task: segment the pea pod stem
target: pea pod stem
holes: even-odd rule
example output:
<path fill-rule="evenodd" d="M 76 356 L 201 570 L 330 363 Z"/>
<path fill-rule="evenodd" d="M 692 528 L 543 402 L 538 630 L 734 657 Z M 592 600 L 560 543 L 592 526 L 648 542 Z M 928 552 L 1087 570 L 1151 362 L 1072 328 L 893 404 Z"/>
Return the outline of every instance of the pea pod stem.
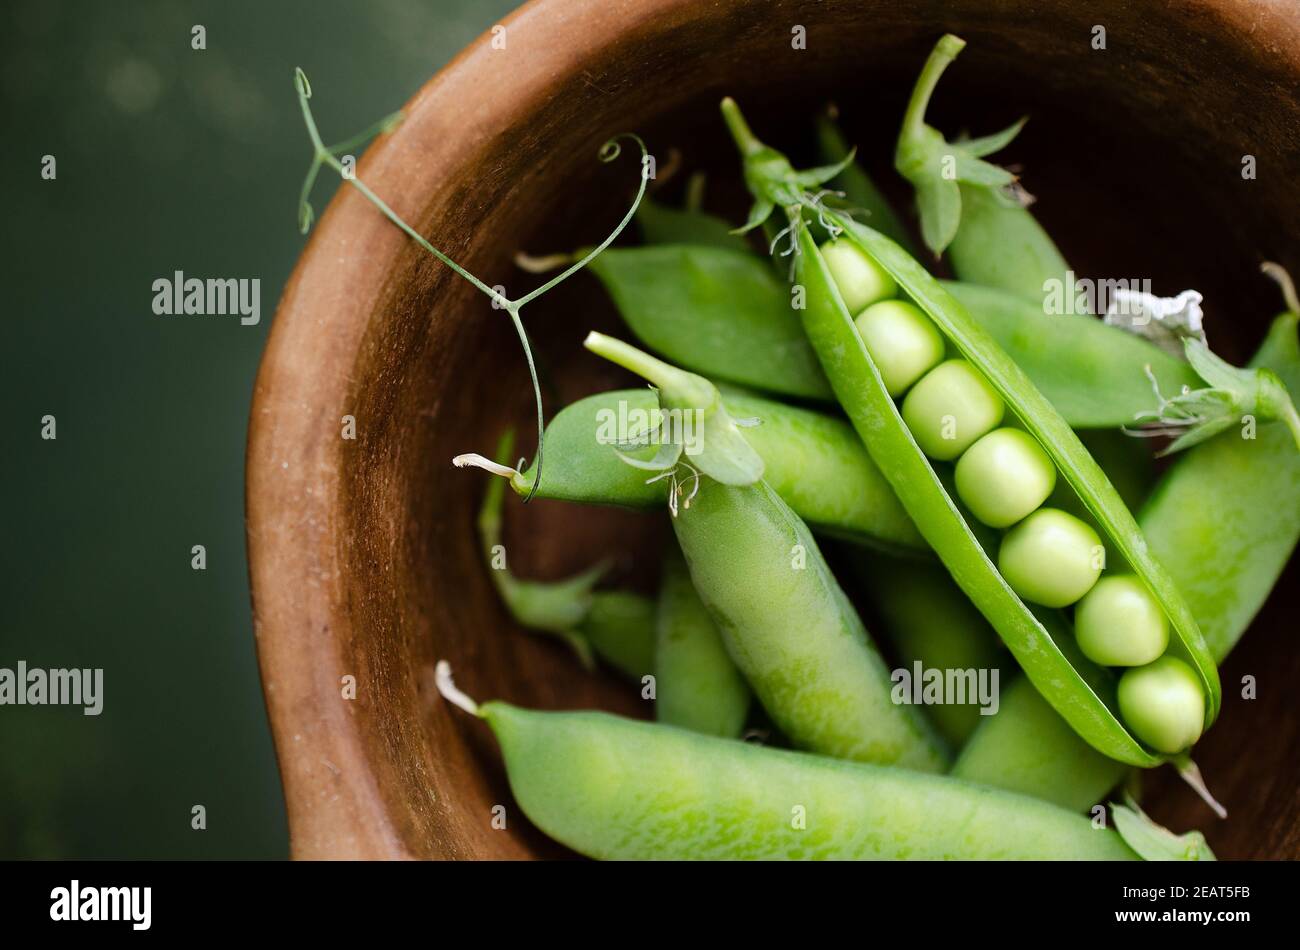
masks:
<path fill-rule="evenodd" d="M 978 139 L 947 142 L 939 132 L 925 123 L 925 115 L 940 77 L 966 44 L 952 34 L 941 38 L 926 61 L 912 94 L 896 146 L 895 167 L 914 186 L 925 242 L 936 255 L 946 252 L 953 270 L 961 280 L 1002 289 L 1041 303 L 1052 288 L 1072 294 L 1072 274 L 1055 244 L 1031 214 L 1014 175 L 982 158 L 1007 146 L 1024 126 L 1025 118 L 998 133 Z"/>
<path fill-rule="evenodd" d="M 450 664 L 445 660 L 438 660 L 435 666 L 435 683 L 441 695 L 449 702 L 472 716 L 477 717 L 481 716 L 479 704 L 471 697 L 456 686 Z"/>
<path fill-rule="evenodd" d="M 1287 312 L 1294 314 L 1300 313 L 1300 298 L 1297 294 L 1295 285 L 1289 273 L 1280 265 L 1271 261 L 1265 261 L 1260 266 L 1261 272 L 1271 278 L 1279 285 Z"/>
<path fill-rule="evenodd" d="M 584 342 L 584 346 L 592 352 L 644 378 L 658 387 L 690 385 L 689 374 L 618 339 L 596 332 L 590 332 Z"/>
<path fill-rule="evenodd" d="M 920 76 L 911 93 L 905 112 L 902 127 L 902 136 L 918 136 L 924 131 L 926 113 L 931 99 L 940 79 L 947 68 L 966 45 L 965 41 L 952 34 L 945 34 L 938 42 L 927 59 Z"/>
<path fill-rule="evenodd" d="M 765 146 L 752 131 L 735 101 L 729 97 L 722 99 L 721 108 L 722 115 L 737 148 L 743 158 L 750 158 L 762 152 Z"/>

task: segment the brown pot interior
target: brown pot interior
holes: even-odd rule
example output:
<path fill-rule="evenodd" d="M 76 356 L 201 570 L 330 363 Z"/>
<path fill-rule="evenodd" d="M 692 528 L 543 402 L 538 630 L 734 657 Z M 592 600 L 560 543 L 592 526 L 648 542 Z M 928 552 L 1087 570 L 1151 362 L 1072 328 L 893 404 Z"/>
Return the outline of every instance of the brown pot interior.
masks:
<path fill-rule="evenodd" d="M 663 169 L 669 149 L 680 150 L 684 168 L 709 172 L 709 207 L 737 219 L 747 203 L 715 104 L 723 93 L 737 97 L 760 136 L 808 160 L 811 116 L 830 99 L 839 104 L 844 128 L 880 181 L 894 184 L 888 162 L 906 94 L 933 40 L 949 29 L 970 43 L 941 86 L 932 117 L 946 131 L 989 132 L 1028 112 L 1032 122 L 1001 160 L 1021 165 L 1039 215 L 1081 275 L 1151 278 L 1158 292 L 1201 289 L 1215 346 L 1235 361 L 1246 358 L 1279 305 L 1275 288 L 1257 273 L 1263 258 L 1297 269 L 1299 16 L 1269 3 L 974 2 L 695 3 L 667 0 L 604 6 L 563 0 L 533 3 L 508 19 L 506 51 L 481 39 L 412 99 L 404 126 L 365 155 L 359 174 L 446 253 L 513 296 L 538 281 L 511 266 L 514 251 L 551 252 L 598 241 L 621 215 L 638 176 L 631 153 L 607 167 L 594 160 L 602 140 L 625 129 L 643 134 Z M 521 353 L 505 313 L 402 236 L 355 193 L 343 188 L 319 224 L 285 293 L 257 385 L 249 448 L 249 532 L 257 634 L 269 708 L 285 783 L 295 857 L 513 857 L 562 855 L 514 807 L 488 730 L 440 700 L 433 686 L 433 662 L 446 657 L 471 695 L 548 708 L 596 706 L 639 716 L 651 713 L 633 685 L 583 671 L 563 646 L 515 628 L 496 599 L 477 547 L 474 521 L 487 476 L 450 466 L 460 451 L 491 452 L 501 429 L 513 423 L 531 453 L 531 394 Z M 1220 857 L 1295 856 L 1300 850 L 1300 811 L 1296 798 L 1300 722 L 1283 686 L 1300 668 L 1288 631 L 1295 566 L 1225 669 L 1225 715 L 1198 748 L 1200 765 L 1233 817 L 1219 823 L 1165 770 L 1149 780 L 1151 812 L 1175 828 L 1203 827 Z M 665 518 L 537 501 L 525 508 L 512 498 L 506 514 L 510 566 L 520 575 L 554 579 L 613 554 L 616 583 L 652 591 Z M 590 328 L 628 336 L 594 278 L 581 274 L 523 311 L 541 364 L 550 414 L 575 397 L 632 380 L 580 350 Z M 1260 699 L 1239 702 L 1235 685 L 1246 672 L 1260 677 Z M 507 805 L 508 830 L 492 829 L 492 805 Z M 346 414 L 358 420 L 355 442 L 338 437 Z M 1258 178 L 1242 180 L 1242 155 L 1256 156 Z M 791 49 L 793 26 L 807 27 L 807 50 Z M 1106 26 L 1106 50 L 1092 49 L 1093 25 Z M 346 675 L 356 676 L 357 698 L 342 698 Z M 672 201 L 684 174 L 659 192 Z"/>

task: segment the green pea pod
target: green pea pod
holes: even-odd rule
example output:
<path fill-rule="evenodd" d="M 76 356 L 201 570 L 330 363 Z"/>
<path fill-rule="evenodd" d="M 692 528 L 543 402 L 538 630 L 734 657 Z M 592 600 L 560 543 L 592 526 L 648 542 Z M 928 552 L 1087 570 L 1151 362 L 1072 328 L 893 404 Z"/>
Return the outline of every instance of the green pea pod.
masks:
<path fill-rule="evenodd" d="M 909 250 L 913 250 L 910 234 L 888 201 L 859 164 L 851 161 L 827 184 L 842 191 L 844 199 L 852 209 L 865 212 L 871 225 Z M 826 114 L 817 119 L 817 136 L 821 159 L 828 163 L 838 163 L 851 156 L 852 152 L 835 122 Z"/>
<path fill-rule="evenodd" d="M 1159 559 L 1185 594 L 1216 663 L 1224 660 L 1262 606 L 1300 541 L 1300 463 L 1289 434 L 1281 425 L 1261 426 L 1253 440 L 1226 433 L 1191 449 L 1166 472 L 1142 509 L 1139 520 L 1153 556 Z M 1096 803 L 1123 778 L 1123 767 L 1087 746 L 1023 677 L 1005 688 L 999 713 L 980 724 L 953 767 L 953 775 L 1039 797 L 1071 809 L 1082 810 Z M 1294 391 L 1300 391 L 1300 343 L 1297 336 L 1298 313 L 1292 311 L 1279 316 L 1249 366 L 1271 369 Z"/>
<path fill-rule="evenodd" d="M 916 85 L 905 116 L 896 156 L 897 168 L 915 184 L 927 243 L 937 254 L 948 247 L 953 270 L 961 280 L 1006 291 L 1047 308 L 1052 298 L 1061 301 L 1075 292 L 1074 276 L 1053 241 L 1022 204 L 1004 193 L 1011 176 L 1004 170 L 983 161 L 982 156 L 1002 148 L 1016 135 L 1023 122 L 986 139 L 950 143 L 923 121 L 927 104 L 942 73 L 965 45 L 959 38 L 946 34 L 936 45 Z M 1094 373 L 1118 386 L 1098 386 L 1092 392 L 1110 395 L 1118 410 L 1135 394 L 1141 399 L 1145 374 L 1156 387 L 1135 415 L 1112 412 L 1093 419 L 1078 416 L 1056 396 L 1051 372 L 1038 373 L 1022 356 L 1036 354 L 1031 344 L 1024 355 L 999 340 L 1074 427 L 1130 425 L 1138 421 L 1156 434 L 1177 436 L 1161 454 L 1174 453 L 1193 446 L 1238 423 L 1243 416 L 1286 424 L 1300 450 L 1300 416 L 1285 386 L 1270 371 L 1237 369 L 1216 356 L 1195 336 L 1183 340 L 1187 364 L 1180 365 L 1165 353 L 1144 374 L 1141 348 L 1111 340 L 1098 328 L 1080 334 L 1069 362 L 1072 389 Z M 1156 339 L 1169 333 L 1162 323 L 1152 322 L 1129 328 Z"/>
<path fill-rule="evenodd" d="M 910 672 L 917 663 L 925 670 L 997 671 L 1000 677 L 994 681 L 994 698 L 999 702 L 1001 675 L 1009 659 L 996 634 L 938 563 L 887 557 L 848 547 L 843 551 L 851 577 L 867 592 L 902 667 Z M 946 703 L 923 708 L 951 749 L 960 749 L 983 717 L 977 696 L 969 695 L 966 703 Z"/>
<path fill-rule="evenodd" d="M 1030 301 L 1043 301 L 1057 286 L 1067 293 L 1073 290 L 1073 279 L 1068 265 L 1049 236 L 1027 208 L 983 188 L 962 184 L 961 189 L 961 222 L 946 252 L 953 271 L 963 281 L 987 287 L 1001 289 Z"/>
<path fill-rule="evenodd" d="M 1033 799 L 936 775 L 845 761 L 713 737 L 662 724 L 640 722 L 599 712 L 539 712 L 495 701 L 478 705 L 454 686 L 445 660 L 438 663 L 439 688 L 450 701 L 486 721 L 500 744 L 512 793 L 525 815 L 546 834 L 588 857 L 619 860 L 861 860 L 944 859 L 1134 860 L 1138 857 L 1112 828 L 1097 828 L 1086 818 Z"/>
<path fill-rule="evenodd" d="M 1077 812 L 1091 808 L 1121 781 L 1130 766 L 1100 753 L 1081 737 L 1041 695 L 1026 676 L 1017 676 L 1002 688 L 998 713 L 981 721 L 965 743 L 950 773 L 955 777 L 1032 796 Z"/>
<path fill-rule="evenodd" d="M 758 425 L 745 429 L 745 438 L 764 461 L 764 477 L 801 517 L 823 532 L 895 551 L 925 552 L 924 542 L 851 428 L 840 419 L 729 389 L 724 392 L 724 400 L 734 418 L 760 420 Z M 651 474 L 622 462 L 613 450 L 620 430 L 653 427 L 659 403 L 653 390 L 639 389 L 612 391 L 581 399 L 554 416 L 543 435 L 547 462 L 538 491 L 539 497 L 645 509 L 663 505 L 667 494 L 663 481 L 650 481 Z M 501 466 L 483 466 L 508 477 L 512 488 L 521 495 L 531 490 L 535 472 L 531 466 L 521 472 Z M 656 451 L 652 446 L 633 454 L 647 459 Z M 461 464 L 484 464 L 478 457 L 461 457 Z"/>
<path fill-rule="evenodd" d="M 1056 646 L 1034 613 L 1015 595 L 985 553 L 902 420 L 848 314 L 816 244 L 796 220 L 800 245 L 799 280 L 809 290 L 803 324 L 851 420 L 912 518 L 963 589 L 994 626 L 1039 690 L 1084 738 L 1105 754 L 1130 764 L 1149 767 L 1166 760 L 1143 747 Z M 951 295 L 893 241 L 829 209 L 825 214 L 844 229 L 844 236 L 884 269 L 941 330 L 951 347 L 973 364 L 1049 456 L 1114 547 L 1157 598 L 1175 633 L 1170 647 L 1188 660 L 1200 679 L 1206 696 L 1205 727 L 1215 720 L 1221 699 L 1217 670 L 1187 604 L 1163 568 L 1150 555 L 1134 519 L 1105 476 L 1066 423 L 1020 369 Z"/>
<path fill-rule="evenodd" d="M 655 669 L 656 606 L 653 600 L 632 592 L 617 590 L 598 590 L 593 592 L 590 609 L 578 629 L 600 658 L 632 679 L 639 681 Z"/>
<path fill-rule="evenodd" d="M 594 589 L 607 570 L 603 563 L 561 581 L 541 582 L 517 578 L 509 569 L 501 528 L 505 486 L 495 479 L 488 485 L 478 518 L 480 542 L 493 584 L 513 619 L 522 626 L 552 634 L 569 645 L 587 668 L 594 665 L 594 654 L 635 679 L 651 671 L 653 663 L 654 607 L 646 598 L 630 593 Z M 513 432 L 507 431 L 500 440 L 496 457 L 505 460 L 512 454 Z"/>
<path fill-rule="evenodd" d="M 695 587 L 718 628 L 728 652 L 773 721 L 797 746 L 833 756 L 937 771 L 947 766 L 937 738 L 914 707 L 893 702 L 889 672 L 803 521 L 757 475 L 749 485 L 724 483 L 698 473 L 685 476 L 669 493 L 674 529 Z M 598 333 L 589 333 L 584 346 L 658 384 L 661 407 L 686 407 L 691 399 L 706 408 L 721 398 L 701 377 L 683 373 L 628 345 Z M 739 453 L 734 440 L 704 446 L 694 459 Z"/>
<path fill-rule="evenodd" d="M 718 631 L 692 583 L 687 568 L 678 551 L 672 549 L 665 558 L 657 612 L 657 634 L 654 665 L 656 717 L 661 722 L 703 733 L 728 738 L 737 738 L 743 729 L 750 704 L 750 690 L 728 654 Z"/>
<path fill-rule="evenodd" d="M 1087 315 L 1069 313 L 1047 314 L 1041 305 L 1008 292 L 971 283 L 943 282 L 944 290 L 954 296 L 1012 358 L 1059 413 L 1076 429 L 1117 428 L 1135 424 L 1140 413 L 1153 407 L 1152 377 L 1165 392 L 1179 392 L 1184 385 L 1194 389 L 1202 384 L 1191 366 L 1139 337 Z"/>
<path fill-rule="evenodd" d="M 646 244 L 691 245 L 715 247 L 748 254 L 751 250 L 746 239 L 733 233 L 729 224 L 724 219 L 695 210 L 672 208 L 647 198 L 642 201 L 637 211 L 636 220 Z"/>
<path fill-rule="evenodd" d="M 791 314 L 788 289 L 765 262 L 755 255 L 716 247 L 685 245 L 654 245 L 641 248 L 611 248 L 588 265 L 612 296 L 625 322 L 640 341 L 673 362 L 706 375 L 790 396 L 820 399 L 831 399 L 831 389 Z"/>
<path fill-rule="evenodd" d="M 696 587 L 717 624 L 729 652 L 775 723 L 797 746 L 835 757 L 897 765 L 933 771 L 947 767 L 937 741 L 915 707 L 893 702 L 889 672 L 805 526 L 764 482 L 747 488 L 705 484 L 689 508 L 672 521 Z"/>
<path fill-rule="evenodd" d="M 1140 522 L 1153 555 L 1163 563 L 1185 593 L 1216 662 L 1227 656 L 1268 596 L 1300 539 L 1300 459 L 1289 431 L 1280 423 L 1260 425 L 1251 439 L 1234 429 L 1189 450 L 1162 478 L 1141 511 Z M 1274 371 L 1292 392 L 1300 392 L 1300 343 L 1296 329 L 1300 316 L 1292 310 L 1277 317 L 1249 366 Z"/>

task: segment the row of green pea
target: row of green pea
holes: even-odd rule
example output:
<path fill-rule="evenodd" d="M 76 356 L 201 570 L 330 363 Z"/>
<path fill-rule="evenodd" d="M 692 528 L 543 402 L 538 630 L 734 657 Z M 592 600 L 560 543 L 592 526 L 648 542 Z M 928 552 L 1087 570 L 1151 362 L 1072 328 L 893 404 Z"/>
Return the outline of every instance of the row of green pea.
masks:
<path fill-rule="evenodd" d="M 1082 519 L 1060 508 L 1045 506 L 1056 487 L 1057 471 L 1048 455 L 1029 433 L 1004 423 L 1005 403 L 976 368 L 963 358 L 945 359 L 944 337 L 915 304 L 897 297 L 898 287 L 890 275 L 851 242 L 831 239 L 819 249 L 890 396 L 901 401 L 901 417 L 924 455 L 937 462 L 954 463 L 955 491 L 972 515 L 988 527 L 1004 531 L 996 560 L 1004 580 L 1023 600 L 1051 608 L 1074 607 L 1074 624 L 1079 647 L 1088 658 L 1101 665 L 1126 668 L 1117 687 L 1122 718 L 1140 739 L 1160 752 L 1172 754 L 1188 748 L 1199 738 L 1205 718 L 1202 686 L 1188 663 L 1168 653 L 1169 623 L 1155 598 L 1132 572 L 1103 574 L 1106 550 L 1095 530 Z"/>

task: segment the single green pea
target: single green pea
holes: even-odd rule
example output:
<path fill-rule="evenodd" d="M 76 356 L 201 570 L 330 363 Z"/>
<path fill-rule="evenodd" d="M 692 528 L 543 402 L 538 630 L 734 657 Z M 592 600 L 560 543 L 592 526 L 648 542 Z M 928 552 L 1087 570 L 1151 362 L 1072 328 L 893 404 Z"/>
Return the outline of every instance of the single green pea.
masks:
<path fill-rule="evenodd" d="M 1001 427 L 980 438 L 959 460 L 955 468 L 955 483 L 958 494 L 977 519 L 994 528 L 1006 528 L 1023 519 L 1045 502 L 1056 485 L 1056 469 L 1049 457 L 1036 440 L 1022 430 Z"/>
<path fill-rule="evenodd" d="M 849 313 L 858 313 L 877 301 L 895 296 L 898 288 L 893 278 L 873 260 L 851 242 L 839 240 L 824 242 L 821 248 L 821 254 L 827 265 Z"/>
<path fill-rule="evenodd" d="M 1109 666 L 1140 666 L 1151 662 L 1163 654 L 1168 645 L 1169 635 L 1168 621 L 1155 599 L 1141 582 L 1131 574 L 1104 577 L 1080 600 L 1075 613 L 1075 630 L 1080 649 L 1090 659 L 1099 664 Z"/>
<path fill-rule="evenodd" d="M 1128 670 L 1121 677 L 1118 687 L 1118 702 L 1123 719 L 1136 735 L 1154 749 L 1167 754 L 1175 754 L 1191 746 L 1200 737 L 1204 720 L 1204 699 L 1203 688 L 1195 673 L 1187 664 L 1173 656 L 1166 655 L 1146 665 Z"/>
<path fill-rule="evenodd" d="M 857 316 L 855 324 L 891 396 L 897 398 L 907 391 L 921 376 L 940 362 L 944 353 L 944 340 L 933 322 L 915 305 L 902 300 L 888 299 L 872 304 Z"/>
<path fill-rule="evenodd" d="M 903 400 L 902 417 L 913 437 L 926 455 L 933 459 L 944 461 L 955 459 L 977 440 L 998 425 L 1004 414 L 1004 402 L 978 371 L 965 360 L 953 359 L 940 364 L 919 380 Z"/>
<path fill-rule="evenodd" d="M 1104 548 L 1096 532 L 1088 525 L 1071 514 L 1054 508 L 1041 508 L 1016 525 L 1004 536 L 999 550 L 998 565 L 1005 580 L 1022 599 L 1049 607 L 1064 607 L 1077 601 L 1093 587 L 1102 571 Z"/>

